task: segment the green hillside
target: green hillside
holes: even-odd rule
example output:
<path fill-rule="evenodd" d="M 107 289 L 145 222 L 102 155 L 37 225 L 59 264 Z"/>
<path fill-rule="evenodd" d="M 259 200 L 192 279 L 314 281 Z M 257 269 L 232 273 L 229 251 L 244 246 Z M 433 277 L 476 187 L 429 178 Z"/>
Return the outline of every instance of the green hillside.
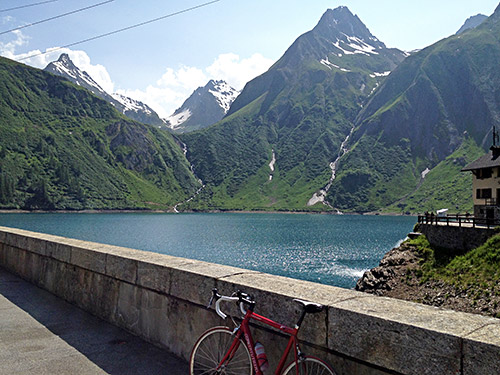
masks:
<path fill-rule="evenodd" d="M 152 127 L 132 121 L 121 115 L 109 104 L 93 95 L 88 91 L 72 84 L 60 77 L 1 58 L 0 63 L 0 208 L 43 209 L 83 209 L 168 208 L 191 195 L 198 185 L 182 152 L 171 136 Z"/>

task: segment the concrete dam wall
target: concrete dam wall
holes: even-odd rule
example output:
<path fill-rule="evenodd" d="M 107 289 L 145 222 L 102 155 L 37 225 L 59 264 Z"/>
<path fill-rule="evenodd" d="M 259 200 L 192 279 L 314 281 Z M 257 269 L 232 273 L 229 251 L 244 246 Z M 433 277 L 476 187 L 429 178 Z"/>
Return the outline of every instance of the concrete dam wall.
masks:
<path fill-rule="evenodd" d="M 222 294 L 229 294 L 239 289 L 253 295 L 257 303 L 255 311 L 281 323 L 293 326 L 298 317 L 298 309 L 292 298 L 298 298 L 327 305 L 327 309 L 319 314 L 307 316 L 299 334 L 306 354 L 314 354 L 330 362 L 340 374 L 361 375 L 376 374 L 488 375 L 500 374 L 500 320 L 486 317 L 444 310 L 413 303 L 374 296 L 349 290 L 252 271 L 142 251 L 7 228 L 0 226 L 0 266 L 101 318 L 125 329 L 188 360 L 193 344 L 202 332 L 215 325 L 232 325 L 231 321 L 222 321 L 213 310 L 205 309 L 213 288 L 217 287 Z M 254 326 L 254 336 L 263 343 L 273 368 L 288 340 L 266 328 Z M 223 306 L 227 310 L 236 311 L 233 306 Z"/>

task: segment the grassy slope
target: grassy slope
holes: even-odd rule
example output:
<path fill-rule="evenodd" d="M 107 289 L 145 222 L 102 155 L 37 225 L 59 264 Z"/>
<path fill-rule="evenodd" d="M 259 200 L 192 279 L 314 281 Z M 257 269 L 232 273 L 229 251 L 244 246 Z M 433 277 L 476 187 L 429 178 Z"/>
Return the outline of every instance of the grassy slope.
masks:
<path fill-rule="evenodd" d="M 483 311 L 499 317 L 498 309 L 500 305 L 500 288 L 498 284 L 500 277 L 500 234 L 496 234 L 481 246 L 462 255 L 455 256 L 444 250 L 432 248 L 426 238 L 422 236 L 409 242 L 417 247 L 421 256 L 420 267 L 414 274 L 419 280 L 419 284 L 436 283 L 445 289 L 447 284 L 453 287 L 456 295 L 462 295 L 469 299 L 472 306 L 485 305 Z M 442 295 L 445 299 L 450 296 Z"/>

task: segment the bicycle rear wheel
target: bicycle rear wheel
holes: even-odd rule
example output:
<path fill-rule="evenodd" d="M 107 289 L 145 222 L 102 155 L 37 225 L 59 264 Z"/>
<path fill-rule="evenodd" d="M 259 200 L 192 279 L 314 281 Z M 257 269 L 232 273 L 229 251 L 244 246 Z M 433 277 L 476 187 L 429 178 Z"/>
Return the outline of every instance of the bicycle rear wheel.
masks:
<path fill-rule="evenodd" d="M 306 357 L 303 361 L 298 362 L 299 370 L 298 374 L 303 375 L 336 375 L 336 372 L 326 363 L 322 360 L 314 357 Z M 292 362 L 285 370 L 282 375 L 297 375 L 296 363 Z"/>
<path fill-rule="evenodd" d="M 220 363 L 230 349 L 235 339 L 232 331 L 225 327 L 215 327 L 205 332 L 198 340 L 193 348 L 190 359 L 190 375 L 252 375 L 253 369 L 250 354 L 246 344 L 243 340 L 239 339 L 239 344 L 232 357 L 218 370 L 217 369 Z"/>

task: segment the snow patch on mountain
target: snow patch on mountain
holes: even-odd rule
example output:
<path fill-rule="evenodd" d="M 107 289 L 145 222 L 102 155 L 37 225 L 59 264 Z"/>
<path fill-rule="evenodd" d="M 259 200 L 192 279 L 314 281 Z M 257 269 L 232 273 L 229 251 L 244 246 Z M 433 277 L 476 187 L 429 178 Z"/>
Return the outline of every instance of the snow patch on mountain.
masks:
<path fill-rule="evenodd" d="M 327 56 L 326 59 L 324 59 L 320 60 L 320 63 L 327 67 L 331 70 L 332 70 L 332 68 L 338 69 L 344 72 L 350 72 L 350 70 L 343 68 L 342 68 L 339 66 L 330 62 Z"/>
<path fill-rule="evenodd" d="M 224 114 L 228 112 L 231 105 L 239 94 L 239 92 L 233 88 L 227 83 L 224 81 L 221 80 L 217 81 L 213 81 L 213 90 L 209 89 L 209 92 L 214 96 L 221 107 L 224 110 Z"/>
<path fill-rule="evenodd" d="M 345 33 L 341 33 L 344 35 L 345 39 L 338 39 L 334 42 L 331 43 L 345 55 L 362 54 L 369 56 L 370 55 L 378 55 L 377 49 L 382 49 L 381 45 L 377 47 L 372 45 L 357 37 L 353 36 L 346 35 Z M 379 41 L 375 38 L 369 38 L 375 41 Z M 341 57 L 341 54 L 338 56 Z"/>
<path fill-rule="evenodd" d="M 124 109 L 123 108 L 123 113 L 124 113 L 128 111 L 132 111 L 137 112 L 142 111 L 146 114 L 152 114 L 152 111 L 148 106 L 141 102 L 126 96 L 116 93 L 115 93 L 111 96 L 118 102 L 123 105 Z"/>
<path fill-rule="evenodd" d="M 425 170 L 421 172 L 421 178 L 424 179 L 425 179 L 425 178 L 430 171 L 429 167 L 428 169 L 427 167 Z"/>
<path fill-rule="evenodd" d="M 171 128 L 174 130 L 177 128 L 189 119 L 192 115 L 192 113 L 190 109 L 184 109 L 184 110 L 167 118 L 166 120 L 167 120 Z"/>
<path fill-rule="evenodd" d="M 375 72 L 371 74 L 370 73 L 370 77 L 374 78 L 379 77 L 383 77 L 388 76 L 391 72 L 392 71 L 387 71 L 385 72 L 380 72 L 382 73 Z"/>
<path fill-rule="evenodd" d="M 104 89 L 95 81 L 89 76 L 87 72 L 81 70 L 75 66 L 67 54 L 61 54 L 60 58 L 56 61 L 52 62 L 46 69 L 51 66 L 50 72 L 51 71 L 56 74 L 63 76 L 70 77 L 74 83 L 78 85 L 86 88 L 90 90 L 95 94 L 102 94 L 106 93 Z"/>
<path fill-rule="evenodd" d="M 270 172 L 269 177 L 269 181 L 272 181 L 273 178 L 273 174 L 275 170 L 276 156 L 274 149 L 272 149 L 272 158 L 269 164 Z"/>

